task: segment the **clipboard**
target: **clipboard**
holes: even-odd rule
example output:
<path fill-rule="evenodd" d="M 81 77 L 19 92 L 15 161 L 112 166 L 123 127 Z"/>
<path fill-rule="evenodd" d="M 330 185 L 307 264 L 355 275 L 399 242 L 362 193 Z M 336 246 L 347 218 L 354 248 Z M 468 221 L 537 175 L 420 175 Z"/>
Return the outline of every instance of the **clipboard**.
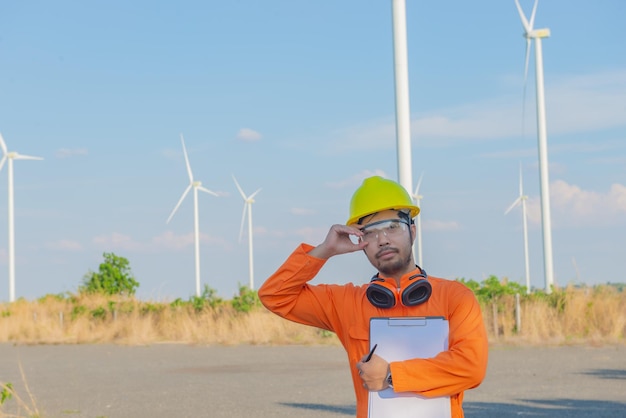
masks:
<path fill-rule="evenodd" d="M 374 343 L 378 345 L 376 354 L 389 362 L 398 361 L 414 358 L 430 358 L 448 349 L 449 323 L 442 317 L 379 317 L 370 319 L 370 350 Z M 451 417 L 450 397 L 427 398 L 411 392 L 395 392 L 391 387 L 379 392 L 369 392 L 368 418 L 392 417 L 397 418 L 436 418 Z"/>

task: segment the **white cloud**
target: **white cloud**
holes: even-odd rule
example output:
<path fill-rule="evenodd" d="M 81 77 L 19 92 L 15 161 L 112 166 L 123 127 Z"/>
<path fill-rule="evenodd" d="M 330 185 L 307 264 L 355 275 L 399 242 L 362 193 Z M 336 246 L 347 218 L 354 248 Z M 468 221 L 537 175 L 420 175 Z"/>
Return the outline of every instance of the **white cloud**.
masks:
<path fill-rule="evenodd" d="M 120 233 L 114 232 L 108 235 L 102 235 L 94 237 L 92 241 L 94 244 L 101 248 L 103 248 L 107 251 L 120 250 L 128 250 L 135 251 L 140 250 L 145 246 L 135 241 L 130 236 Z"/>
<path fill-rule="evenodd" d="M 251 142 L 258 141 L 262 138 L 262 135 L 258 132 L 254 130 L 247 128 L 243 128 L 238 131 L 236 138 L 240 140 L 247 142 Z"/>
<path fill-rule="evenodd" d="M 574 226 L 578 225 L 589 226 L 603 226 L 623 222 L 626 218 L 626 186 L 616 183 L 611 185 L 608 191 L 604 193 L 594 191 L 584 190 L 578 186 L 569 184 L 562 180 L 556 180 L 550 184 L 551 221 L 554 226 Z M 528 221 L 537 224 L 541 223 L 541 203 L 539 197 L 533 197 L 528 200 Z"/>

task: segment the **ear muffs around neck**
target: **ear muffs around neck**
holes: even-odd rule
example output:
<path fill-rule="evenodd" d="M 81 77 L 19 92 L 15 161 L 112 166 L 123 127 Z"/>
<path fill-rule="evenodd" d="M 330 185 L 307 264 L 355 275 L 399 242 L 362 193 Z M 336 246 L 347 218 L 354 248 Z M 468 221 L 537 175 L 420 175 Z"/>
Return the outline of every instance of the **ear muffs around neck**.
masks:
<path fill-rule="evenodd" d="M 400 290 L 399 294 L 402 305 L 409 307 L 416 306 L 426 302 L 429 299 L 432 292 L 432 287 L 427 278 L 426 272 L 420 268 L 421 273 L 411 276 L 406 287 Z M 376 274 L 372 279 L 366 290 L 366 295 L 370 303 L 377 308 L 388 309 L 395 306 L 398 293 L 394 283 L 390 283 L 381 278 Z"/>

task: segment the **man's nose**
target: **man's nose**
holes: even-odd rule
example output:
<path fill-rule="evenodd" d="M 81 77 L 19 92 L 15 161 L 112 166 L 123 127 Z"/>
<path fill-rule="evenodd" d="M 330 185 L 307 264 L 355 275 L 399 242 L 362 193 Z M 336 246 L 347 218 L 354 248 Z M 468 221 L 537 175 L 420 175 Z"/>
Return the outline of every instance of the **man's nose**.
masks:
<path fill-rule="evenodd" d="M 388 238 L 387 234 L 385 230 L 382 230 L 378 231 L 376 236 L 378 243 L 379 246 L 382 246 L 388 243 Z"/>

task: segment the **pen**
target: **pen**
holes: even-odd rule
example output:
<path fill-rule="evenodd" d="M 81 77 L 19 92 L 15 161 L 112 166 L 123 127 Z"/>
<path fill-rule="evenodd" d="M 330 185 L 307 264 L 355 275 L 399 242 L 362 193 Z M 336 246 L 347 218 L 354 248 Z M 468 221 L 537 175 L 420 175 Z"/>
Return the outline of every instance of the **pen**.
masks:
<path fill-rule="evenodd" d="M 365 361 L 366 362 L 368 362 L 371 358 L 374 353 L 375 349 L 376 351 L 377 345 L 378 344 L 375 344 L 369 353 Z"/>

